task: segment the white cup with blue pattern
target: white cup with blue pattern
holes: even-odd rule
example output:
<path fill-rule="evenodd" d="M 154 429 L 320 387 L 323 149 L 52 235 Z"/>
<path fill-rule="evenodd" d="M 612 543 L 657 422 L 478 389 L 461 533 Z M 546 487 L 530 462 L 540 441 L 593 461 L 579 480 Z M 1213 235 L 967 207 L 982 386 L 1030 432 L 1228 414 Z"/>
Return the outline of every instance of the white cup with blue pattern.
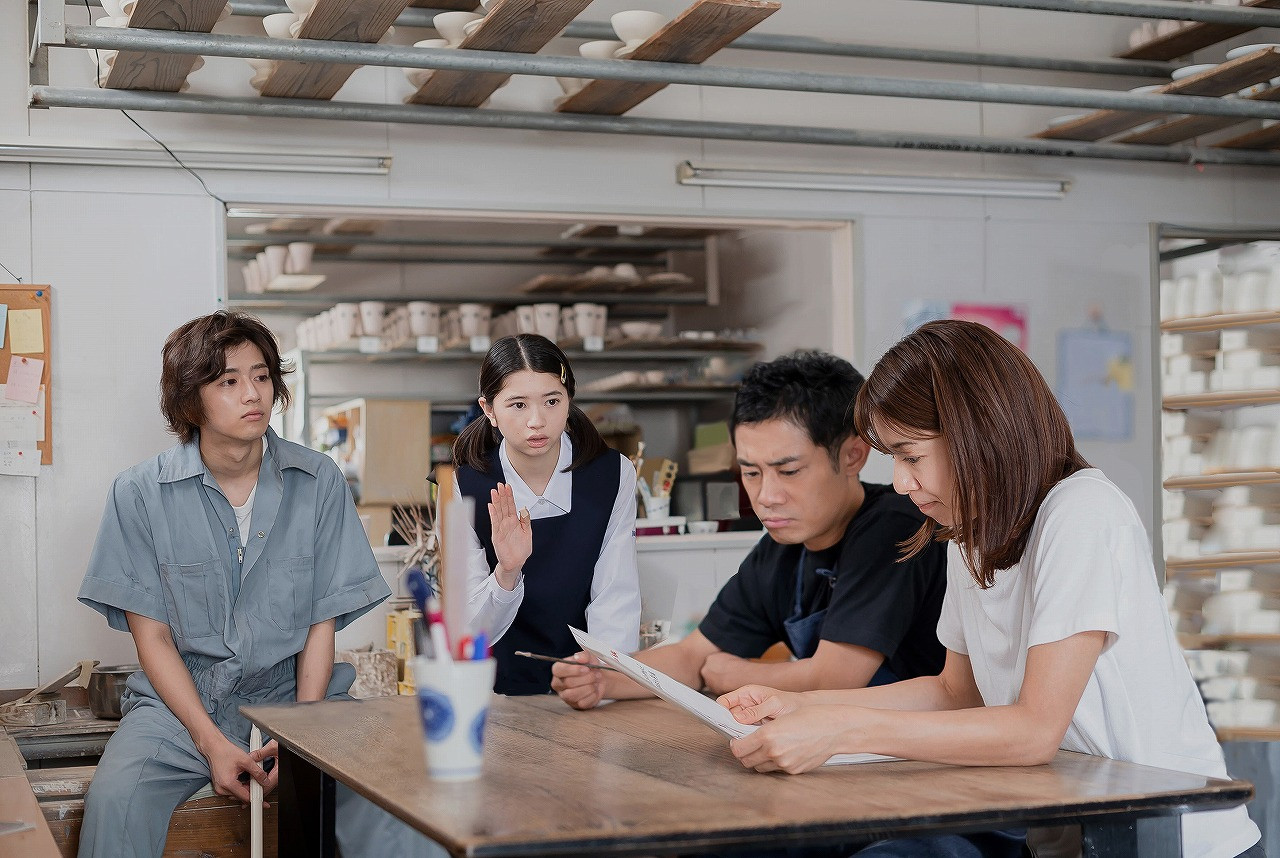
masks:
<path fill-rule="evenodd" d="M 497 663 L 493 658 L 470 661 L 444 661 L 417 656 L 413 661 L 413 674 L 425 742 L 424 747 L 428 775 L 434 779 L 457 781 L 476 779 L 481 775 L 487 718 L 492 699 Z"/>

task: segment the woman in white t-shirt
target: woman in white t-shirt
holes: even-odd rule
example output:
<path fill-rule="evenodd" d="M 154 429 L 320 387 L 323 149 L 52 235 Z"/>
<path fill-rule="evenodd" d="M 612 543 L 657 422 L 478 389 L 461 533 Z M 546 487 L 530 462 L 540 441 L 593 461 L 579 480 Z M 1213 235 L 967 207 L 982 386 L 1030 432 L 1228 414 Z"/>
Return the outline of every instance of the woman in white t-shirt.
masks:
<path fill-rule="evenodd" d="M 894 459 L 894 488 L 912 499 L 929 520 L 904 551 L 910 556 L 934 539 L 952 541 L 952 561 L 937 635 L 948 651 L 942 674 L 870 689 L 787 693 L 751 685 L 720 698 L 743 723 L 765 722 L 761 729 L 733 742 L 733 752 L 750 768 L 798 773 L 816 767 L 836 752 L 869 752 L 958 765 L 1035 765 L 1050 761 L 1059 748 L 1214 777 L 1227 777 L 1222 754 L 1167 618 L 1145 532 L 1131 501 L 1076 451 L 1068 421 L 1040 373 L 1021 351 L 985 326 L 958 320 L 928 323 L 889 349 L 858 394 L 853 414 L 859 435 Z M 1240 808 L 1183 815 L 1183 856 L 1210 858 L 1261 854 L 1259 830 Z M 1032 829 L 1027 842 L 1038 857 L 1079 854 L 1078 829 Z M 899 854 L 890 840 L 866 854 Z"/>

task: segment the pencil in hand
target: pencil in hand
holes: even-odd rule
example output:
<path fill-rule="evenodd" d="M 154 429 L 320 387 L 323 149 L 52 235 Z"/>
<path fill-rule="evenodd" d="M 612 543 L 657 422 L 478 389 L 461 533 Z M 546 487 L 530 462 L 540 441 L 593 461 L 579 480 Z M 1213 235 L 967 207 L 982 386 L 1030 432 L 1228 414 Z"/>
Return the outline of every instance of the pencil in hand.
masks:
<path fill-rule="evenodd" d="M 601 670 L 607 670 L 617 672 L 616 668 L 611 667 L 607 665 L 580 662 L 568 659 L 564 659 L 525 651 L 515 651 L 514 655 L 547 662 L 567 664 Z"/>

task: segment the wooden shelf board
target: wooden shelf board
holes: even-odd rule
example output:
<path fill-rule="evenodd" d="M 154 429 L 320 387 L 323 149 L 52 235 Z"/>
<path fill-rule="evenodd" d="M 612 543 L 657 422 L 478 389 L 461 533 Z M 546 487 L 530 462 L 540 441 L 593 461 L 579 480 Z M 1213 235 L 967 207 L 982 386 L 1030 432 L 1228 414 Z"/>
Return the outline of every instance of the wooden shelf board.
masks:
<path fill-rule="evenodd" d="M 367 43 L 376 43 L 384 36 L 392 23 L 406 8 L 408 0 L 319 0 L 297 34 L 299 39 L 326 40 Z M 275 64 L 261 90 L 262 96 L 316 99 L 331 99 L 359 66 L 327 63 L 309 63 L 289 61 Z"/>
<path fill-rule="evenodd" d="M 1280 325 L 1280 311 L 1235 314 L 1224 314 L 1166 321 L 1159 324 L 1162 333 L 1185 333 L 1214 332 L 1226 329 L 1270 325 Z"/>
<path fill-rule="evenodd" d="M 1261 149 L 1271 149 L 1280 148 L 1280 123 L 1267 127 L 1261 127 L 1223 141 L 1214 144 L 1214 148 Z"/>
<path fill-rule="evenodd" d="M 1201 394 L 1190 394 L 1164 397 L 1162 404 L 1163 408 L 1171 410 L 1182 410 L 1194 408 L 1233 408 L 1253 405 L 1280 404 L 1280 390 L 1252 390 L 1250 391 L 1216 392 Z"/>
<path fill-rule="evenodd" d="M 1263 49 L 1254 53 L 1223 63 L 1212 69 L 1162 86 L 1151 94 L 1197 95 L 1210 97 L 1226 95 L 1257 83 L 1267 81 L 1280 74 L 1280 49 Z M 1074 121 L 1049 128 L 1032 136 L 1040 139 L 1097 140 L 1123 132 L 1152 120 L 1173 114 L 1104 109 L 1091 112 Z"/>
<path fill-rule="evenodd" d="M 1280 725 L 1269 727 L 1216 727 L 1215 731 L 1219 742 L 1238 741 L 1280 741 Z"/>
<path fill-rule="evenodd" d="M 536 53 L 567 26 L 589 4 L 590 0 L 502 0 L 492 6 L 480 25 L 459 44 L 459 49 L 527 53 Z M 434 70 L 419 89 L 406 99 L 406 103 L 462 107 L 478 107 L 511 76 L 507 73 Z"/>
<path fill-rule="evenodd" d="M 1163 487 L 1168 490 L 1218 489 L 1239 486 L 1280 483 L 1280 472 L 1270 471 L 1266 472 L 1240 472 L 1173 477 L 1163 482 Z"/>
<path fill-rule="evenodd" d="M 1252 646 L 1261 645 L 1280 646 L 1280 635 L 1274 634 L 1204 634 L 1182 633 L 1178 635 L 1179 642 L 1183 649 L 1214 649 L 1230 646 Z"/>
<path fill-rule="evenodd" d="M 1254 27 L 1200 22 L 1196 22 L 1175 32 L 1149 41 L 1115 56 L 1124 59 L 1151 60 L 1169 60 L 1188 55 L 1200 49 L 1250 31 Z M 1280 8 L 1280 0 L 1246 0 L 1241 6 L 1260 8 Z"/>
<path fill-rule="evenodd" d="M 1166 568 L 1178 570 L 1191 569 L 1208 569 L 1245 568 L 1256 565 L 1280 563 L 1280 551 L 1256 551 L 1211 555 L 1189 558 L 1166 558 L 1165 563 Z"/>
<path fill-rule="evenodd" d="M 780 3 L 769 0 L 699 0 L 636 48 L 630 56 L 631 60 L 688 63 L 701 63 L 781 8 Z M 560 100 L 556 108 L 558 112 L 609 115 L 623 114 L 665 87 L 665 83 L 610 80 L 591 80 L 577 93 Z"/>
<path fill-rule="evenodd" d="M 479 5 L 478 0 L 412 0 L 408 6 L 442 10 L 465 11 L 475 11 Z"/>
<path fill-rule="evenodd" d="M 1115 142 L 1156 145 L 1165 145 L 1184 141 L 1233 126 L 1255 121 L 1248 118 L 1216 116 L 1186 116 L 1144 131 L 1131 133 L 1118 138 Z M 1264 102 L 1280 101 L 1280 87 L 1273 87 L 1256 94 L 1248 96 L 1245 100 Z"/>
<path fill-rule="evenodd" d="M 119 51 L 103 87 L 113 89 L 127 89 L 176 92 L 180 89 L 199 57 L 192 55 L 131 51 Z M 227 0 L 139 0 L 132 13 L 129 23 L 130 28 L 209 33 L 218 21 Z"/>

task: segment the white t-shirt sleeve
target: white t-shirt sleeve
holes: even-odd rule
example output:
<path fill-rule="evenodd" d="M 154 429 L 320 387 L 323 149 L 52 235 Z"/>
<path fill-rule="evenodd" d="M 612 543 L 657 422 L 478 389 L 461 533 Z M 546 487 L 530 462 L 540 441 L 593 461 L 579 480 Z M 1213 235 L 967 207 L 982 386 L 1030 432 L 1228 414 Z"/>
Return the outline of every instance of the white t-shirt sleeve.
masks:
<path fill-rule="evenodd" d="M 973 579 L 965 565 L 963 557 L 955 542 L 951 541 L 947 545 L 947 567 L 946 586 L 937 629 L 938 640 L 946 649 L 961 654 L 967 655 L 969 650 L 965 637 L 961 599 L 962 588 L 975 585 Z"/>
<path fill-rule="evenodd" d="M 468 627 L 490 629 L 491 642 L 500 639 L 513 623 L 524 595 L 524 578 L 521 572 L 514 588 L 508 592 L 499 585 L 488 564 L 486 553 L 473 528 L 469 528 L 466 552 L 466 589 L 468 596 L 467 613 Z M 453 484 L 454 500 L 461 500 L 460 489 L 456 480 Z"/>
<path fill-rule="evenodd" d="M 636 471 L 627 458 L 619 456 L 620 468 L 619 489 L 610 516 L 600 554 L 595 565 L 586 617 L 588 632 L 621 652 L 635 652 L 639 647 L 639 627 L 641 606 L 636 553 L 635 527 L 636 513 Z"/>
<path fill-rule="evenodd" d="M 1032 575 L 1032 615 L 1027 642 L 1028 647 L 1059 641 L 1085 631 L 1103 631 L 1108 634 L 1104 650 L 1115 644 L 1119 637 L 1123 575 L 1120 560 L 1131 556 L 1129 541 L 1146 537 L 1127 502 L 1112 485 L 1102 480 L 1082 479 L 1060 484 L 1043 502 L 1029 544 L 1020 565 L 1024 573 Z"/>

